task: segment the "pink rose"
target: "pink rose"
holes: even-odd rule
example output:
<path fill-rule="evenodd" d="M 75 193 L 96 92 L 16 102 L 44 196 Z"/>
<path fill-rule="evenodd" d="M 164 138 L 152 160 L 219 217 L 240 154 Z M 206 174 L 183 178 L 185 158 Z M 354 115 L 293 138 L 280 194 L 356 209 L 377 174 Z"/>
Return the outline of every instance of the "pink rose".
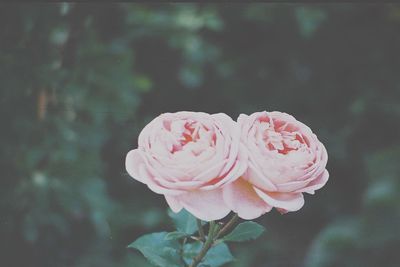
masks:
<path fill-rule="evenodd" d="M 129 152 L 126 158 L 126 169 L 132 177 L 145 184 L 154 192 L 164 195 L 167 202 L 173 211 L 177 212 L 184 208 L 200 219 L 208 221 L 220 219 L 224 217 L 231 211 L 223 200 L 222 187 L 227 184 L 239 178 L 247 168 L 247 158 L 246 151 L 240 143 L 240 130 L 236 123 L 228 116 L 221 113 L 212 115 L 200 112 L 178 112 L 176 113 L 166 113 L 159 116 L 149 123 L 140 133 L 138 148 Z"/>
<path fill-rule="evenodd" d="M 228 206 L 242 218 L 247 219 L 254 219 L 276 207 L 281 213 L 299 210 L 304 204 L 303 192 L 313 194 L 315 190 L 320 189 L 327 182 L 329 175 L 326 166 L 328 157 L 326 149 L 309 127 L 287 114 L 279 112 L 264 112 L 256 112 L 249 116 L 241 114 L 237 120 L 242 131 L 242 141 L 248 151 L 248 169 L 242 177 L 224 188 L 224 199 Z"/>

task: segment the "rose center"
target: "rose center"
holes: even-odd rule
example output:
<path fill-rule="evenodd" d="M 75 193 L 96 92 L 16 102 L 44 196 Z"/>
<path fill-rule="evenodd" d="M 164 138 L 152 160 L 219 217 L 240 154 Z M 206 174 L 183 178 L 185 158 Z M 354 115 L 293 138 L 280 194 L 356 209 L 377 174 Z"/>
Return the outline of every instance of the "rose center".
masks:
<path fill-rule="evenodd" d="M 185 122 L 180 129 L 179 133 L 177 133 L 176 137 L 176 141 L 175 141 L 171 152 L 173 153 L 185 150 L 189 150 L 195 154 L 199 154 L 205 147 L 214 146 L 215 144 L 215 134 L 210 131 L 207 127 L 197 122 Z"/>
<path fill-rule="evenodd" d="M 285 155 L 293 151 L 296 151 L 307 145 L 305 141 L 300 133 L 296 131 L 291 131 L 290 126 L 288 125 L 282 125 L 281 127 L 277 127 L 268 123 L 264 122 L 261 128 L 262 138 L 264 142 L 266 148 L 271 151 L 276 151 L 281 154 Z"/>

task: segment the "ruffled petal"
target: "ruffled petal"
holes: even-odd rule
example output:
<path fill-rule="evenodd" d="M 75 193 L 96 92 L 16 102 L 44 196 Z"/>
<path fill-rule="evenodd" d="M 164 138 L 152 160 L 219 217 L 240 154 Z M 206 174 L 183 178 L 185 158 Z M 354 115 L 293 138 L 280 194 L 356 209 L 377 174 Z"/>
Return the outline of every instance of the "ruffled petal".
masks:
<path fill-rule="evenodd" d="M 211 191 L 201 190 L 191 191 L 176 197 L 184 208 L 196 217 L 202 220 L 207 221 L 218 220 L 224 217 L 229 214 L 230 210 L 223 200 L 221 188 L 215 190 L 209 190 Z"/>
<path fill-rule="evenodd" d="M 259 168 L 258 168 L 250 161 L 248 165 L 248 169 L 244 175 L 245 179 L 249 181 L 252 184 L 261 189 L 269 191 L 273 191 L 277 190 L 276 186 L 272 183 L 272 181 L 265 176 L 260 170 Z"/>
<path fill-rule="evenodd" d="M 323 187 L 327 182 L 329 178 L 329 174 L 327 170 L 325 170 L 319 177 L 311 182 L 304 188 L 298 190 L 295 192 L 305 192 L 310 194 L 314 194 L 315 192 L 315 190 L 317 190 Z"/>
<path fill-rule="evenodd" d="M 247 152 L 244 147 L 241 143 L 237 160 L 231 168 L 228 173 L 223 176 L 214 183 L 207 185 L 202 188 L 205 190 L 209 190 L 221 187 L 225 185 L 234 181 L 243 175 L 247 168 Z"/>
<path fill-rule="evenodd" d="M 147 183 L 147 181 L 146 177 L 140 175 L 140 168 L 145 164 L 143 158 L 142 158 L 138 149 L 134 149 L 134 150 L 129 151 L 126 157 L 125 165 L 128 173 L 131 177 L 143 183 Z"/>
<path fill-rule="evenodd" d="M 296 211 L 300 209 L 304 204 L 304 198 L 302 194 L 303 193 L 290 193 L 270 192 L 266 192 L 261 190 L 257 188 L 254 188 L 257 194 L 267 203 L 272 206 L 276 208 L 282 209 L 286 211 Z"/>
<path fill-rule="evenodd" d="M 223 197 L 225 202 L 232 211 L 236 212 L 240 218 L 247 220 L 255 219 L 259 217 L 273 208 L 259 197 L 251 184 L 240 178 L 234 182 L 227 185 L 223 188 Z"/>
<path fill-rule="evenodd" d="M 158 183 L 156 178 L 149 172 L 147 163 L 141 155 L 140 150 L 136 149 L 130 151 L 127 155 L 125 165 L 126 165 L 126 169 L 129 175 L 133 178 L 145 184 L 154 192 L 161 194 L 177 195 L 182 194 L 183 191 L 172 189 L 167 188 Z"/>
<path fill-rule="evenodd" d="M 183 207 L 179 202 L 179 201 L 176 197 L 170 196 L 165 195 L 165 200 L 166 198 L 167 203 L 173 212 L 178 213 Z"/>

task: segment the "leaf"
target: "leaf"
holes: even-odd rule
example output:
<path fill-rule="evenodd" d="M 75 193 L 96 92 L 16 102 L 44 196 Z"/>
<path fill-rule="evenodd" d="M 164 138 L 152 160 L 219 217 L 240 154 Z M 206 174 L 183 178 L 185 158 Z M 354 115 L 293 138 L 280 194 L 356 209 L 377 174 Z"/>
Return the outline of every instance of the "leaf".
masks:
<path fill-rule="evenodd" d="M 229 262 L 234 261 L 234 258 L 230 251 L 228 247 L 225 243 L 221 243 L 211 248 L 206 255 L 205 259 L 203 263 L 203 264 L 215 267 L 221 266 Z"/>
<path fill-rule="evenodd" d="M 265 228 L 259 224 L 251 221 L 247 221 L 249 222 L 244 222 L 239 224 L 233 231 L 224 237 L 223 238 L 224 241 L 233 241 L 237 242 L 246 241 L 258 238 L 265 230 Z"/>
<path fill-rule="evenodd" d="M 186 264 L 189 266 L 193 258 L 194 257 L 198 254 L 202 247 L 203 243 L 198 241 L 192 243 L 188 243 L 184 245 L 183 258 Z"/>
<path fill-rule="evenodd" d="M 157 266 L 163 267 L 165 266 L 178 267 L 182 266 L 182 262 L 179 255 L 180 243 L 176 240 L 166 240 L 167 232 L 159 232 L 145 235 L 140 237 L 135 241 L 127 247 L 139 250 L 151 263 Z"/>
<path fill-rule="evenodd" d="M 182 238 L 188 236 L 187 234 L 182 232 L 176 231 L 168 233 L 165 237 L 165 240 L 174 240 Z"/>
<path fill-rule="evenodd" d="M 190 235 L 197 231 L 197 225 L 196 218 L 187 211 L 183 209 L 178 213 L 174 213 L 173 211 L 169 210 L 168 213 L 175 225 L 176 229 L 180 232 L 185 233 L 188 235 Z"/>
<path fill-rule="evenodd" d="M 234 261 L 234 258 L 229 249 L 227 245 L 221 242 L 220 244 L 213 246 L 207 253 L 203 260 L 199 266 L 205 267 L 207 266 L 212 267 L 216 267 L 221 266 L 229 262 Z M 198 254 L 202 247 L 202 243 L 197 241 L 195 242 L 186 244 L 184 247 L 183 257 L 186 264 L 189 265 L 192 263 L 192 259 Z"/>

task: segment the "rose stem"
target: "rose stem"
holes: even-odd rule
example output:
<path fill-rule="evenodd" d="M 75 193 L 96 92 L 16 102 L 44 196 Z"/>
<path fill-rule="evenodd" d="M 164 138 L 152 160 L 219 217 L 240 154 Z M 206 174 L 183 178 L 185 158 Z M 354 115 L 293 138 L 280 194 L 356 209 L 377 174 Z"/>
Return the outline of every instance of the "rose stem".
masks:
<path fill-rule="evenodd" d="M 202 224 L 200 219 L 195 220 L 197 221 L 197 225 L 199 234 L 200 240 L 204 242 L 205 240 L 205 236 Z"/>
<path fill-rule="evenodd" d="M 198 255 L 194 256 L 192 264 L 188 267 L 195 267 L 200 263 L 214 243 L 217 239 L 227 233 L 235 224 L 239 218 L 237 214 L 235 214 L 221 230 L 220 226 L 213 221 L 211 221 L 207 238 L 201 250 Z M 197 219 L 198 225 L 199 226 L 200 225 L 201 227 L 201 221 Z M 199 232 L 200 234 L 200 229 Z M 203 234 L 204 236 L 204 231 Z"/>
<path fill-rule="evenodd" d="M 184 248 L 185 245 L 187 241 L 187 237 L 185 237 L 182 242 L 182 244 L 181 248 L 179 252 L 182 262 L 184 262 L 183 256 Z M 183 265 L 186 266 L 186 264 Z"/>
<path fill-rule="evenodd" d="M 216 225 L 214 221 L 211 221 L 207 238 L 201 250 L 198 255 L 197 255 L 193 258 L 193 262 L 191 263 L 190 267 L 195 267 L 199 264 L 206 254 L 213 244 Z"/>
<path fill-rule="evenodd" d="M 235 214 L 226 224 L 217 234 L 215 237 L 215 240 L 217 240 L 217 239 L 225 234 L 235 225 L 239 218 L 237 214 Z"/>

